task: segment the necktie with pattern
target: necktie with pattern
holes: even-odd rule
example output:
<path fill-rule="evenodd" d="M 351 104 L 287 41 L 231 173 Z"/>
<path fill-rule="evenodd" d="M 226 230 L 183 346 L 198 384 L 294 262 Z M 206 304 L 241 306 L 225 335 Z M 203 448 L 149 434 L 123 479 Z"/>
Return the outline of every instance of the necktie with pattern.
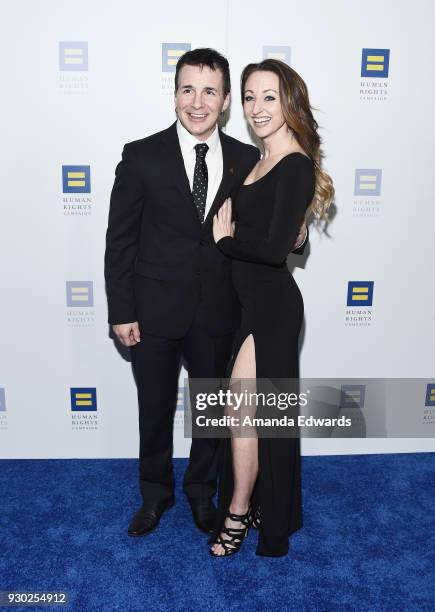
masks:
<path fill-rule="evenodd" d="M 195 145 L 196 157 L 196 162 L 194 172 L 192 195 L 201 223 L 204 222 L 207 194 L 208 182 L 208 171 L 205 159 L 206 154 L 209 148 L 207 144 L 204 143 Z"/>

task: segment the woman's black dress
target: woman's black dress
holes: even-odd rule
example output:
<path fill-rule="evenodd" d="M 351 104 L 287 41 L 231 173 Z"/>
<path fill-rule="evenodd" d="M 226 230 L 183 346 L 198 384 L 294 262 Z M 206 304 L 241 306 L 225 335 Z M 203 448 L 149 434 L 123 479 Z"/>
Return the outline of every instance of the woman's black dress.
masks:
<path fill-rule="evenodd" d="M 298 338 L 303 318 L 303 300 L 298 287 L 286 265 L 287 255 L 291 252 L 306 210 L 314 195 L 315 176 L 312 160 L 300 153 L 293 153 L 284 157 L 264 176 L 251 184 L 241 186 L 235 202 L 236 231 L 234 238 L 226 237 L 217 242 L 218 248 L 233 259 L 232 266 L 233 281 L 242 307 L 241 327 L 237 333 L 229 373 L 245 339 L 252 333 L 255 344 L 256 379 L 297 379 L 299 375 L 298 360 Z M 296 438 L 258 438 L 259 473 L 254 495 L 254 504 L 260 506 L 261 522 L 257 551 L 257 555 L 280 556 L 288 553 L 288 536 L 302 526 L 300 459 L 300 440 Z M 233 492 L 233 476 L 230 438 L 223 441 L 223 459 L 219 490 L 218 519 L 216 530 L 210 541 L 221 531 Z"/>

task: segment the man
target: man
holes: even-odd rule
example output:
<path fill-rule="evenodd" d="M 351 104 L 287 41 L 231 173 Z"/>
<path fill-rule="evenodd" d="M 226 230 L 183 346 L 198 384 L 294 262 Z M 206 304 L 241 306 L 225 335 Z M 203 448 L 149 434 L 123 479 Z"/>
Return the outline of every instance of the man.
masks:
<path fill-rule="evenodd" d="M 228 61 L 215 50 L 197 49 L 186 53 L 178 61 L 175 76 L 175 101 L 177 120 L 170 128 L 146 138 L 125 145 L 122 160 L 118 165 L 111 197 L 106 246 L 105 269 L 110 324 L 121 343 L 130 347 L 133 369 L 138 391 L 140 443 L 139 472 L 143 505 L 130 522 L 128 534 L 132 536 L 144 535 L 156 528 L 163 512 L 174 504 L 174 484 L 172 464 L 173 425 L 181 357 L 185 359 L 190 378 L 220 378 L 225 376 L 234 332 L 239 324 L 239 304 L 231 283 L 230 262 L 215 246 L 213 238 L 213 218 L 226 198 L 234 194 L 259 158 L 259 151 L 226 135 L 217 128 L 218 119 L 230 104 L 230 78 Z M 197 526 L 207 534 L 213 530 L 216 510 L 212 500 L 216 491 L 218 464 L 218 444 L 216 440 L 193 438 L 183 485 Z"/>

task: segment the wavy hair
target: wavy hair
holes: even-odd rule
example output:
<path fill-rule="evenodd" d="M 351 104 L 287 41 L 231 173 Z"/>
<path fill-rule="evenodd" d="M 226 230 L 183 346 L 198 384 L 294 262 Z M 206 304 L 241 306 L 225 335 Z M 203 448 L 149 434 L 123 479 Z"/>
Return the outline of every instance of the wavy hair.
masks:
<path fill-rule="evenodd" d="M 310 212 L 318 219 L 328 219 L 328 209 L 334 198 L 334 189 L 332 179 L 321 167 L 323 155 L 321 151 L 321 141 L 318 131 L 318 124 L 313 116 L 306 84 L 296 71 L 280 60 L 272 59 L 266 59 L 258 63 L 251 63 L 244 68 L 241 77 L 241 92 L 242 104 L 244 104 L 244 96 L 246 81 L 252 73 L 259 71 L 267 71 L 276 74 L 279 79 L 280 101 L 285 122 L 292 131 L 298 143 L 313 162 L 315 171 L 315 190 L 313 199 L 308 208 L 306 217 Z"/>

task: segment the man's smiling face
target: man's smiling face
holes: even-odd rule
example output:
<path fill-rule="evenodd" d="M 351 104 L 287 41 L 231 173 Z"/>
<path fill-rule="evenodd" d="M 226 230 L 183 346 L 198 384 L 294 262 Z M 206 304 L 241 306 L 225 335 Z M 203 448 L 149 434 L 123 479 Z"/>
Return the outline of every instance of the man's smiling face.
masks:
<path fill-rule="evenodd" d="M 229 94 L 225 97 L 223 87 L 223 75 L 220 69 L 213 70 L 206 66 L 194 66 L 186 65 L 181 68 L 178 78 L 178 86 L 175 96 L 175 101 L 177 116 L 184 127 L 199 140 L 206 141 L 213 132 L 217 123 L 220 113 L 228 108 L 230 98 Z"/>

